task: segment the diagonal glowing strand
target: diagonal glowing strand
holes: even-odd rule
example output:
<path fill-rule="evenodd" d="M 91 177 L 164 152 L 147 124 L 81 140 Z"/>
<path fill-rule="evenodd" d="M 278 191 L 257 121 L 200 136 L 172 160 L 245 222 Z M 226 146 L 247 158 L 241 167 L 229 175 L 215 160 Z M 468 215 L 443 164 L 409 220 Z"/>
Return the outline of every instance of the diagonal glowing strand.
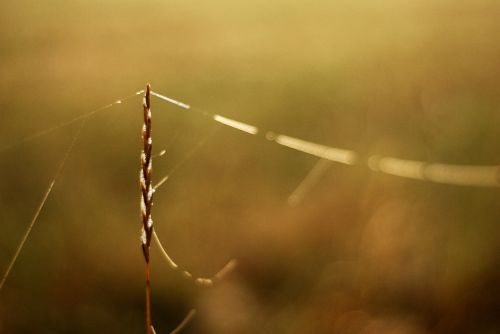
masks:
<path fill-rule="evenodd" d="M 275 135 L 272 133 L 268 133 L 266 137 L 270 138 L 280 145 L 284 146 L 306 153 L 316 156 L 320 158 L 324 159 L 349 165 L 354 165 L 357 160 L 357 154 L 353 151 L 336 148 L 314 143 L 285 135 Z"/>
<path fill-rule="evenodd" d="M 162 177 L 162 179 L 154 185 L 153 190 L 154 188 L 154 192 L 155 191 L 160 187 L 169 179 L 170 175 L 170 174 L 165 175 L 167 176 Z"/>
<path fill-rule="evenodd" d="M 401 177 L 415 179 L 420 180 L 424 180 L 423 169 L 425 165 L 423 162 L 417 161 L 404 160 L 388 157 L 383 157 L 375 155 L 368 158 L 368 165 L 371 170 L 388 174 Z"/>
<path fill-rule="evenodd" d="M 34 216 L 31 221 L 17 248 L 4 274 L 0 283 L 0 290 L 4 287 L 5 282 L 11 271 L 13 266 L 17 259 L 30 233 L 48 197 L 51 192 L 56 181 L 52 180 L 39 206 L 36 211 Z"/>
<path fill-rule="evenodd" d="M 229 273 L 234 270 L 237 264 L 237 260 L 233 259 L 229 261 L 214 275 L 210 278 L 199 277 L 195 277 L 188 271 L 182 268 L 173 260 L 164 247 L 161 242 L 155 230 L 153 230 L 153 237 L 160 251 L 164 257 L 171 269 L 181 272 L 184 277 L 188 279 L 193 280 L 196 285 L 204 287 L 210 287 L 214 285 L 218 280 L 220 280 Z"/>
<path fill-rule="evenodd" d="M 153 236 L 162 254 L 167 262 L 167 263 L 172 269 L 177 270 L 179 267 L 173 260 L 166 251 L 162 245 L 157 235 L 155 230 L 153 230 Z"/>
<path fill-rule="evenodd" d="M 91 111 L 81 115 L 57 125 L 37 132 L 27 136 L 11 144 L 9 144 L 0 148 L 0 154 L 5 152 L 17 146 L 22 144 L 44 136 L 53 132 L 57 130 L 71 125 L 81 120 L 86 119 L 100 112 L 108 109 L 116 105 L 122 104 L 124 102 L 134 97 L 143 93 L 143 91 L 139 91 L 133 94 L 117 100 L 113 102 L 95 109 Z"/>
<path fill-rule="evenodd" d="M 84 118 L 81 124 L 75 133 L 71 142 L 66 152 L 57 169 L 55 174 L 40 203 L 29 225 L 16 249 L 16 250 L 4 274 L 0 283 L 0 290 L 2 289 L 6 281 L 26 242 L 31 232 L 33 227 L 37 220 L 50 194 L 57 179 L 60 175 L 67 160 L 76 142 L 79 137 L 84 126 L 86 122 Z"/>
<path fill-rule="evenodd" d="M 304 197 L 315 184 L 319 182 L 320 179 L 326 172 L 332 163 L 328 160 L 324 159 L 320 159 L 309 172 L 288 198 L 287 202 L 290 206 L 294 206 L 300 203 Z"/>
<path fill-rule="evenodd" d="M 191 309 L 180 324 L 172 331 L 171 330 L 170 334 L 178 334 L 182 332 L 184 328 L 188 325 L 195 316 L 196 315 L 196 311 L 195 309 Z"/>
<path fill-rule="evenodd" d="M 160 152 L 153 155 L 152 154 L 152 158 L 159 158 L 165 155 L 166 154 L 166 150 L 165 149 L 161 151 Z"/>
<path fill-rule="evenodd" d="M 215 121 L 225 125 L 233 128 L 250 134 L 255 135 L 258 133 L 258 128 L 254 126 L 241 122 L 228 118 L 215 114 L 213 118 Z"/>
<path fill-rule="evenodd" d="M 151 95 L 155 96 L 163 100 L 178 106 L 185 109 L 191 109 L 191 106 L 176 100 L 165 96 L 157 93 L 153 91 L 151 91 Z"/>
<path fill-rule="evenodd" d="M 203 147 L 210 138 L 217 132 L 218 128 L 214 128 L 214 129 L 205 135 L 184 157 L 182 160 L 175 165 L 174 166 L 168 174 L 161 178 L 159 182 L 153 186 L 154 191 L 155 191 L 165 183 L 169 178 L 173 174 L 177 171 L 177 169 L 183 165 L 192 157 L 193 157 L 196 152 Z"/>
<path fill-rule="evenodd" d="M 373 171 L 385 173 L 390 175 L 424 181 L 453 185 L 487 187 L 500 187 L 500 166 L 496 165 L 477 166 L 469 165 L 458 165 L 435 163 L 431 163 L 423 161 L 401 159 L 393 157 L 384 157 L 373 155 L 368 159 L 367 167 Z M 353 151 L 324 145 L 269 131 L 264 136 L 269 140 L 283 146 L 327 160 L 348 165 L 360 165 L 359 153 Z M 151 93 L 163 100 L 172 103 L 185 109 L 191 109 L 199 112 L 206 116 L 210 116 L 214 121 L 241 131 L 255 135 L 259 134 L 259 129 L 254 126 L 199 109 L 157 93 Z M 162 185 L 168 178 L 168 176 L 161 180 L 157 186 Z"/>
<path fill-rule="evenodd" d="M 197 112 L 204 116 L 210 117 L 214 121 L 237 130 L 250 134 L 254 135 L 258 134 L 259 131 L 257 127 L 246 123 L 229 118 L 223 116 L 218 114 L 212 114 L 202 109 L 193 107 L 189 105 L 184 103 L 160 94 L 155 92 L 151 92 L 151 95 L 158 97 L 162 100 L 170 103 L 180 107 L 186 109 L 192 110 Z"/>

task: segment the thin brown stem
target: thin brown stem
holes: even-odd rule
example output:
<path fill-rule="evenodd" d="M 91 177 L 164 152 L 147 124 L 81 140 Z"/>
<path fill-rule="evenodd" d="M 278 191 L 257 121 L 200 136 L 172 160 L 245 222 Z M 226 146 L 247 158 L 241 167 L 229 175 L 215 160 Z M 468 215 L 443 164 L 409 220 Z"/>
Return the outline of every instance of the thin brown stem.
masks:
<path fill-rule="evenodd" d="M 150 273 L 151 269 L 150 264 L 148 261 L 145 266 L 146 288 L 146 330 L 147 334 L 152 334 L 152 328 L 151 305 L 151 299 L 150 278 Z"/>

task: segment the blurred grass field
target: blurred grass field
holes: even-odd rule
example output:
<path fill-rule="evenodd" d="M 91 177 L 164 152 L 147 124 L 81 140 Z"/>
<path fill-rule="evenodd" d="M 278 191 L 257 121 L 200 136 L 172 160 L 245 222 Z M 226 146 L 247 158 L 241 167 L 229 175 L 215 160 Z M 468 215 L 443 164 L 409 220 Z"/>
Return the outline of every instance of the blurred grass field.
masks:
<path fill-rule="evenodd" d="M 249 1 L 109 1 L 1 2 L 0 11 L 0 147 L 15 144 L 24 137 L 136 92 L 150 82 L 155 90 L 207 110 L 296 137 L 356 151 L 364 155 L 378 154 L 442 163 L 500 165 L 500 3 L 491 0 L 467 1 Z M 315 158 L 222 127 L 157 191 L 153 213 L 156 230 L 175 259 L 198 275 L 210 275 L 231 258 L 239 259 L 239 266 L 218 288 L 198 290 L 169 270 L 156 249 L 153 253 L 153 319 L 158 333 L 169 333 L 192 306 L 199 313 L 184 333 L 496 333 L 500 331 L 499 281 L 500 209 L 498 188 L 460 187 L 426 183 L 372 173 L 367 169 L 334 164 L 297 207 L 289 207 L 286 200 L 316 162 Z M 139 239 L 140 223 L 138 175 L 142 113 L 139 96 L 90 119 L 0 295 L 0 333 L 144 333 L 143 261 Z M 75 130 L 73 125 L 0 153 L 0 222 L 0 273 L 4 270 L 47 187 Z M 168 153 L 154 162 L 154 178 L 158 180 L 180 162 L 216 126 L 209 121 L 153 99 L 153 147 Z"/>

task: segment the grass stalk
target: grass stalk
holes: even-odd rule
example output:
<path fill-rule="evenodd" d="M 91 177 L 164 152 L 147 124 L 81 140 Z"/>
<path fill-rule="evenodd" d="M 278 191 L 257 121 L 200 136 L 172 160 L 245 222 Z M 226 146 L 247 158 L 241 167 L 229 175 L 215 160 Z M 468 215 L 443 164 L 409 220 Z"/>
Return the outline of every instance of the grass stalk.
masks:
<path fill-rule="evenodd" d="M 151 89 L 149 83 L 146 88 L 143 100 L 144 123 L 142 130 L 143 147 L 141 155 L 140 181 L 141 193 L 141 213 L 142 223 L 141 244 L 143 253 L 145 260 L 145 277 L 146 299 L 146 334 L 153 334 L 153 330 L 151 314 L 151 299 L 150 276 L 151 271 L 150 256 L 150 247 L 153 228 L 153 222 L 151 214 L 153 203 L 153 195 L 154 191 L 152 185 L 152 154 L 151 118 L 150 99 L 150 95 Z"/>

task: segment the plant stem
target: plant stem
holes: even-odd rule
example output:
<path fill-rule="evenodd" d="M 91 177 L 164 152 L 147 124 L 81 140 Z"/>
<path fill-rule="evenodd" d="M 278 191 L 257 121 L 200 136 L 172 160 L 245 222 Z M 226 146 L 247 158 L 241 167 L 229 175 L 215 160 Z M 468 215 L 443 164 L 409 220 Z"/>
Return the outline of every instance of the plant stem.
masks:
<path fill-rule="evenodd" d="M 152 329 L 151 308 L 151 299 L 150 278 L 150 265 L 149 261 L 147 261 L 145 266 L 146 286 L 146 332 L 147 334 L 151 334 L 153 333 Z"/>
<path fill-rule="evenodd" d="M 142 225 L 141 244 L 143 253 L 145 260 L 146 292 L 146 334 L 153 334 L 153 329 L 151 317 L 151 303 L 150 274 L 151 270 L 150 263 L 150 247 L 153 230 L 153 222 L 151 214 L 153 203 L 153 195 L 154 191 L 151 184 L 152 178 L 152 143 L 151 132 L 150 85 L 148 84 L 146 88 L 143 102 L 144 118 L 144 122 L 142 131 L 143 145 L 141 156 L 140 183 L 142 199 L 141 200 L 141 214 L 143 226 Z"/>

